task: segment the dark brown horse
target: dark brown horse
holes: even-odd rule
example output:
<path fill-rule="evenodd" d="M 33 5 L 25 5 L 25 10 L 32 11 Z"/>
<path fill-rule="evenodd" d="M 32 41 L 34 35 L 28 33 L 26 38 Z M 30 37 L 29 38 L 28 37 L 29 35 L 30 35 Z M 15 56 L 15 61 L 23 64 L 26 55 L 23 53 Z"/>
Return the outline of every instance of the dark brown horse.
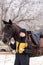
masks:
<path fill-rule="evenodd" d="M 32 45 L 32 55 L 30 56 L 38 56 L 43 55 L 43 34 L 42 30 L 38 31 L 36 31 L 40 34 L 38 34 L 39 38 L 38 42 L 39 41 L 37 45 L 35 42 L 37 40 L 37 36 L 35 41 L 35 38 L 34 40 L 35 37 L 33 39 L 33 37 L 31 38 L 32 35 L 30 30 L 29 33 L 27 35 L 28 38 L 26 39 L 29 39 L 31 41 Z M 36 37 L 37 33 L 35 33 L 35 35 Z M 41 31 L 41 33 L 39 32 Z"/>
<path fill-rule="evenodd" d="M 11 38 L 14 37 L 15 41 L 18 36 L 19 38 L 19 31 L 21 28 L 17 25 L 14 23 L 13 24 L 11 20 L 8 21 L 10 22 L 7 22 L 3 20 L 3 22 L 5 25 L 5 27 L 3 29 L 3 39 L 2 39 L 4 43 L 8 44 Z M 40 39 L 40 43 L 39 48 L 38 50 L 37 47 L 32 41 L 29 34 L 27 36 L 27 40 L 29 37 L 29 39 L 32 43 L 32 54 L 31 52 L 30 56 L 36 56 L 43 55 L 43 47 L 42 49 L 43 45 L 43 38 Z"/>
<path fill-rule="evenodd" d="M 3 42 L 5 43 L 9 42 L 12 37 L 14 37 L 15 41 L 19 36 L 19 31 L 21 28 L 14 23 L 13 24 L 11 20 L 8 21 L 10 22 L 7 22 L 3 20 L 4 25 L 5 23 L 5 28 L 4 26 L 2 30 L 3 32 Z"/>

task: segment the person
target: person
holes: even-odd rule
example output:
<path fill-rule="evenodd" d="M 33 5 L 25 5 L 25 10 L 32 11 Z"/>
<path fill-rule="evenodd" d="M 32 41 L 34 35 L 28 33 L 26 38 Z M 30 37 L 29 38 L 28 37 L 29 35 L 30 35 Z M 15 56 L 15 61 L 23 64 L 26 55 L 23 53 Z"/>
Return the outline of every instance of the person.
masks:
<path fill-rule="evenodd" d="M 16 39 L 18 40 L 13 43 L 11 42 L 10 44 L 11 48 L 16 50 L 16 56 L 14 65 L 29 65 L 29 57 L 30 59 L 29 55 L 32 51 L 32 46 L 30 41 L 28 40 L 27 42 L 26 35 L 27 33 L 25 29 L 21 29 L 19 32 L 19 39 Z"/>

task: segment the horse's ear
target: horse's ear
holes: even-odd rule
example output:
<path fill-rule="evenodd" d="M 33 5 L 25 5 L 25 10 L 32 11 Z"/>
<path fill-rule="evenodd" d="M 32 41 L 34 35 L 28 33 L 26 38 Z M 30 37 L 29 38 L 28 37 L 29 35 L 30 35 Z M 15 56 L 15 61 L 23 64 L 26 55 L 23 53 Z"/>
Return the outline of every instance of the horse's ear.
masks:
<path fill-rule="evenodd" d="M 12 22 L 10 18 L 9 20 L 9 24 L 12 24 Z"/>
<path fill-rule="evenodd" d="M 3 20 L 2 20 L 4 24 L 5 24 L 9 23 L 7 22 Z"/>

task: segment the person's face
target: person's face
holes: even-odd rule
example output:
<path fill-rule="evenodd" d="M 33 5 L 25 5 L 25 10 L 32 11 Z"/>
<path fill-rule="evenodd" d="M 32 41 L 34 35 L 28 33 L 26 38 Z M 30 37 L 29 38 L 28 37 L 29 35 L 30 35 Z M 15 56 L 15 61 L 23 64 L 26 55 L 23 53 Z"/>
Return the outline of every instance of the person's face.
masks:
<path fill-rule="evenodd" d="M 22 37 L 26 36 L 25 33 L 21 32 L 20 31 L 19 36 Z"/>

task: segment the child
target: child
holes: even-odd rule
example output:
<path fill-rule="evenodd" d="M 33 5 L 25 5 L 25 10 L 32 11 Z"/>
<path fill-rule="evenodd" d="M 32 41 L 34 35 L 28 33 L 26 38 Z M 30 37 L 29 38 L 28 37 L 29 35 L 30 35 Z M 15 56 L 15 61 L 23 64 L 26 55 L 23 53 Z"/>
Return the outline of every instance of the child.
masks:
<path fill-rule="evenodd" d="M 14 65 L 29 65 L 29 55 L 32 51 L 32 48 L 31 43 L 28 39 L 28 42 L 26 39 L 26 35 L 27 33 L 25 29 L 21 29 L 19 32 L 19 39 L 16 39 L 18 40 L 14 43 L 11 42 L 10 44 L 11 48 L 16 50 L 16 57 Z"/>

